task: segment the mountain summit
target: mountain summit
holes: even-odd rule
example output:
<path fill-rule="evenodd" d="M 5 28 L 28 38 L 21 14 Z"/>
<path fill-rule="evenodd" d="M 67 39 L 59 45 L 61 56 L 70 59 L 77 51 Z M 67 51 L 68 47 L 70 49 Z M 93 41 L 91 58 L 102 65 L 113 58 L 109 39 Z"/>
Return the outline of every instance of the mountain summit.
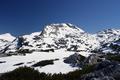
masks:
<path fill-rule="evenodd" d="M 42 35 L 45 37 L 55 37 L 59 38 L 64 37 L 68 35 L 74 35 L 82 33 L 84 33 L 84 31 L 76 26 L 72 24 L 68 23 L 62 23 L 58 24 L 53 24 L 47 25 L 44 29 L 41 34 Z"/>

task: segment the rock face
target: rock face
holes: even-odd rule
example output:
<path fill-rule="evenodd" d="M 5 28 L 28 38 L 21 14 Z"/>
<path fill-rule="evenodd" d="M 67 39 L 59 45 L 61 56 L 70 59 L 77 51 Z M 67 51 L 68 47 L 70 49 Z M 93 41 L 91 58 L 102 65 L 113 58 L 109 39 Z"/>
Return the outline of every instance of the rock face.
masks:
<path fill-rule="evenodd" d="M 102 59 L 100 54 L 92 54 L 87 58 L 85 59 L 84 64 L 91 65 L 97 64 L 98 63 L 105 60 L 104 59 L 103 57 Z"/>
<path fill-rule="evenodd" d="M 71 55 L 64 60 L 65 63 L 71 64 L 72 68 L 73 67 L 80 66 L 78 67 L 82 66 L 82 62 L 84 61 L 85 57 L 79 54 L 75 53 L 76 54 Z"/>
<path fill-rule="evenodd" d="M 86 70 L 90 70 L 91 72 L 89 73 L 87 73 L 82 76 L 78 79 L 75 80 L 120 80 L 120 65 L 119 65 L 120 63 L 118 58 L 119 54 L 113 55 L 114 54 L 110 54 L 115 57 L 110 59 L 111 58 L 107 58 L 111 56 L 109 55 L 97 54 L 93 54 L 88 57 L 85 58 L 85 56 L 83 60 L 82 58 L 83 57 L 79 54 L 76 53 L 68 57 L 64 60 L 64 62 L 70 64 L 74 67 L 75 66 L 79 67 L 83 69 L 84 71 L 81 71 L 84 72 Z M 91 70 L 91 68 L 89 68 L 91 66 L 92 66 L 92 72 Z M 115 56 L 118 55 L 117 57 Z"/>
<path fill-rule="evenodd" d="M 105 61 L 107 59 L 103 58 L 103 55 L 97 54 L 91 54 L 90 56 L 86 57 L 83 56 L 77 53 L 74 54 L 69 56 L 70 57 L 65 58 L 64 62 L 70 64 L 74 67 L 75 66 L 80 67 L 84 67 L 86 65 L 92 65 L 100 63 L 101 61 Z"/>

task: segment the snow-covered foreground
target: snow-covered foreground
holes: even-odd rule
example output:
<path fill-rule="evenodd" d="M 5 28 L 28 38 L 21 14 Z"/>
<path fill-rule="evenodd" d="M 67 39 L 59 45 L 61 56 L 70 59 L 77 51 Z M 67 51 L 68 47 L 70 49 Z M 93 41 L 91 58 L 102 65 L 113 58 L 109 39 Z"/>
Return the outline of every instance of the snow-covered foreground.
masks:
<path fill-rule="evenodd" d="M 69 56 L 73 54 L 74 54 L 74 52 L 70 52 L 63 50 L 57 50 L 54 52 L 34 52 L 31 54 L 26 54 L 26 56 L 21 56 L 19 55 L 7 57 L 2 57 L 1 56 L 0 61 L 7 61 L 4 63 L 0 63 L 0 73 L 3 73 L 14 70 L 14 69 L 19 67 L 22 66 L 26 66 L 30 67 L 34 64 L 40 61 L 45 60 L 55 59 L 59 59 L 60 60 L 54 61 L 54 64 L 53 65 L 49 65 L 39 68 L 41 67 L 36 67 L 34 68 L 40 71 L 40 72 L 51 73 L 58 73 L 62 72 L 60 73 L 65 73 L 78 69 L 77 67 L 71 67 L 70 65 L 63 62 L 64 58 Z M 87 56 L 92 53 L 83 52 L 79 53 L 84 56 Z M 19 63 L 24 63 L 24 64 L 17 66 L 12 66 Z"/>

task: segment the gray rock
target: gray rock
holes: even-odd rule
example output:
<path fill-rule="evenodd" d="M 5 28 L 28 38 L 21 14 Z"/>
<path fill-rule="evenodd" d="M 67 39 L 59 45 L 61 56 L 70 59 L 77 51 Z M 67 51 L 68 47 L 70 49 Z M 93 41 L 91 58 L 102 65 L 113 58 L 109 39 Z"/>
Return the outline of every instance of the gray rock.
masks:
<path fill-rule="evenodd" d="M 84 61 L 85 57 L 77 53 L 76 53 L 72 55 L 71 55 L 64 60 L 65 63 L 71 64 L 71 66 L 75 67 L 76 66 L 80 66 L 80 64 Z"/>
<path fill-rule="evenodd" d="M 84 64 L 89 65 L 93 65 L 105 60 L 105 59 L 100 57 L 103 55 L 97 54 L 92 54 L 87 58 L 85 59 Z"/>

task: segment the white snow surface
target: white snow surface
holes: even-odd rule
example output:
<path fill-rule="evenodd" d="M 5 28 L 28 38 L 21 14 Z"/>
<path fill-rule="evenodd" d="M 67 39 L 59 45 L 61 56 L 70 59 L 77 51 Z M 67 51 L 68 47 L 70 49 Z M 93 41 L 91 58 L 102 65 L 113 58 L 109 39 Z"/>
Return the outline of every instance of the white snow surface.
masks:
<path fill-rule="evenodd" d="M 56 52 L 48 52 L 50 53 L 46 52 L 34 52 L 31 54 L 26 54 L 26 56 L 17 55 L 6 57 L 2 57 L 1 56 L 0 61 L 6 61 L 6 63 L 1 63 L 0 66 L 0 73 L 3 73 L 14 70 L 14 69 L 19 67 L 22 66 L 26 66 L 30 67 L 34 64 L 40 61 L 45 60 L 56 59 L 60 59 L 56 61 L 55 60 L 53 65 L 49 65 L 39 68 L 41 67 L 36 67 L 34 68 L 40 71 L 38 72 L 53 73 L 51 74 L 56 73 L 61 73 L 59 72 L 63 73 L 67 73 L 71 71 L 73 71 L 79 68 L 77 67 L 72 67 L 68 64 L 64 63 L 63 61 L 65 57 L 69 57 L 71 55 L 75 53 L 73 52 L 69 52 L 62 49 L 58 50 L 54 51 Z M 90 53 L 91 54 L 92 53 L 84 52 L 80 52 L 82 53 L 78 53 L 80 54 L 87 57 Z M 15 66 L 12 65 L 16 64 L 24 62 L 22 63 L 24 63 L 23 65 Z M 33 62 L 30 64 L 28 64 L 28 62 Z"/>
<path fill-rule="evenodd" d="M 0 39 L 1 39 L 9 41 L 12 41 L 16 38 L 9 33 L 4 33 L 6 34 L 2 34 L 0 35 Z"/>

